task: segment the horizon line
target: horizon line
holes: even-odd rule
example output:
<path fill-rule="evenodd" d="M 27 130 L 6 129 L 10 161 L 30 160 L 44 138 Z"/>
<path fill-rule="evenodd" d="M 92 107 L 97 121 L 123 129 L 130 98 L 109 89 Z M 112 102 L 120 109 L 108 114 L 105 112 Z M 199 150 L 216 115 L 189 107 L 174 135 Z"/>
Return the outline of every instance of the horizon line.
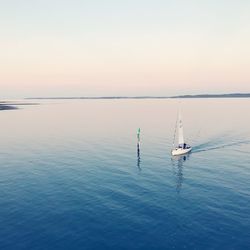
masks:
<path fill-rule="evenodd" d="M 43 100 L 50 99 L 166 99 L 185 98 L 238 98 L 236 97 L 243 98 L 248 98 L 250 97 L 250 93 L 228 93 L 224 94 L 190 94 L 186 95 L 166 96 L 152 96 L 148 95 L 140 96 L 77 96 L 68 96 L 41 97 L 27 97 L 23 99 L 45 99 Z"/>

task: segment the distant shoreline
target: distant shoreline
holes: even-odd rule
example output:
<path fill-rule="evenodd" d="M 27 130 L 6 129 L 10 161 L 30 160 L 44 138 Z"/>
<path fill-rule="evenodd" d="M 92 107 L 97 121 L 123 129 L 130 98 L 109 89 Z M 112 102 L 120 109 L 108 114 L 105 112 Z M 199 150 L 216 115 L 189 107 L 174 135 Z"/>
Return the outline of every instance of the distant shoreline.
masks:
<path fill-rule="evenodd" d="M 24 98 L 27 100 L 113 100 L 132 99 L 136 99 L 134 100 L 143 99 L 199 99 L 220 98 L 250 98 L 250 93 L 233 93 L 229 94 L 208 94 L 190 95 L 168 96 L 111 96 L 89 97 L 34 97 Z M 14 103 L 6 101 L 1 101 L 0 104 L 0 111 L 7 110 L 14 110 L 18 109 L 18 106 L 27 105 L 40 105 L 37 103 Z"/>
<path fill-rule="evenodd" d="M 208 94 L 192 95 L 186 95 L 174 96 L 170 98 L 250 98 L 250 93 L 232 93 L 230 94 Z"/>
<path fill-rule="evenodd" d="M 0 111 L 7 110 L 13 110 L 18 109 L 16 106 L 3 104 L 4 103 L 0 103 Z"/>
<path fill-rule="evenodd" d="M 37 103 L 16 103 L 4 102 L 0 102 L 0 111 L 9 110 L 15 110 L 20 109 L 16 106 L 31 105 L 40 105 Z"/>
<path fill-rule="evenodd" d="M 95 100 L 102 99 L 100 100 L 125 99 L 179 99 L 186 99 L 205 98 L 250 98 L 250 93 L 234 93 L 230 94 L 208 94 L 190 95 L 170 96 L 131 96 L 107 96 L 101 97 L 103 96 L 97 97 L 41 97 L 31 98 L 27 98 L 25 99 L 36 100 L 75 100 L 73 99 L 79 100 L 83 99 L 84 100 Z"/>

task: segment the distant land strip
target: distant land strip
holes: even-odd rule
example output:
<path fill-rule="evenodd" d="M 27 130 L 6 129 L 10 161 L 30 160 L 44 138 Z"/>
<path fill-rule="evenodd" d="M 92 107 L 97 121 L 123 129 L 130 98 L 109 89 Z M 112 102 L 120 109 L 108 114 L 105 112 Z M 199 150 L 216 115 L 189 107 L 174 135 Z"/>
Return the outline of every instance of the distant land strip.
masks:
<path fill-rule="evenodd" d="M 250 93 L 232 93 L 230 94 L 208 94 L 192 95 L 186 95 L 174 96 L 170 98 L 250 98 Z"/>
<path fill-rule="evenodd" d="M 114 96 L 86 97 L 41 97 L 31 98 L 27 98 L 25 99 L 42 100 L 53 100 L 62 99 L 66 100 L 79 99 L 89 100 L 104 99 L 150 99 L 178 99 L 176 98 L 184 99 L 203 98 L 250 98 L 250 93 L 232 93 L 230 94 L 209 94 L 189 95 L 169 96 L 133 96 L 135 97 L 127 96 Z"/>
<path fill-rule="evenodd" d="M 15 110 L 19 108 L 16 106 L 35 105 L 40 105 L 37 103 L 16 103 L 4 102 L 0 102 L 0 111 L 9 110 Z"/>
<path fill-rule="evenodd" d="M 1 103 L 0 104 L 0 111 L 7 110 L 13 110 L 17 109 L 17 107 L 12 105 L 8 105 Z"/>

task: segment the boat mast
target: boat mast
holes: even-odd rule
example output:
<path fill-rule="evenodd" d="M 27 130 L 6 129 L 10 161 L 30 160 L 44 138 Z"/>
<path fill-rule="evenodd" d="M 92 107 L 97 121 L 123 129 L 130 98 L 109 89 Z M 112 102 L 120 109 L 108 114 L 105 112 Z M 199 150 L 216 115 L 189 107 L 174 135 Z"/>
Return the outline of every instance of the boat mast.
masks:
<path fill-rule="evenodd" d="M 183 125 L 182 118 L 180 110 L 179 109 L 178 120 L 178 141 L 179 145 L 180 145 L 184 144 L 184 140 Z"/>
<path fill-rule="evenodd" d="M 175 148 L 175 141 L 177 128 L 178 118 L 178 113 L 177 116 L 176 120 L 174 133 L 173 144 L 173 148 Z"/>

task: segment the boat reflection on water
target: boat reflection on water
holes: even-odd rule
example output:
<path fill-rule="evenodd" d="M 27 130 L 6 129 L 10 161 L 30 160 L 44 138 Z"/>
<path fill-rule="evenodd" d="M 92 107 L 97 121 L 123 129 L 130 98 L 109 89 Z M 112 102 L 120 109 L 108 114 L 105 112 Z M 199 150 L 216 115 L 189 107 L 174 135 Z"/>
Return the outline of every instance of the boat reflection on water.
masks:
<path fill-rule="evenodd" d="M 183 170 L 184 162 L 188 160 L 190 156 L 190 154 L 186 154 L 186 155 L 173 156 L 171 159 L 174 176 L 176 177 L 176 189 L 177 193 L 180 193 L 182 186 L 184 178 Z"/>

